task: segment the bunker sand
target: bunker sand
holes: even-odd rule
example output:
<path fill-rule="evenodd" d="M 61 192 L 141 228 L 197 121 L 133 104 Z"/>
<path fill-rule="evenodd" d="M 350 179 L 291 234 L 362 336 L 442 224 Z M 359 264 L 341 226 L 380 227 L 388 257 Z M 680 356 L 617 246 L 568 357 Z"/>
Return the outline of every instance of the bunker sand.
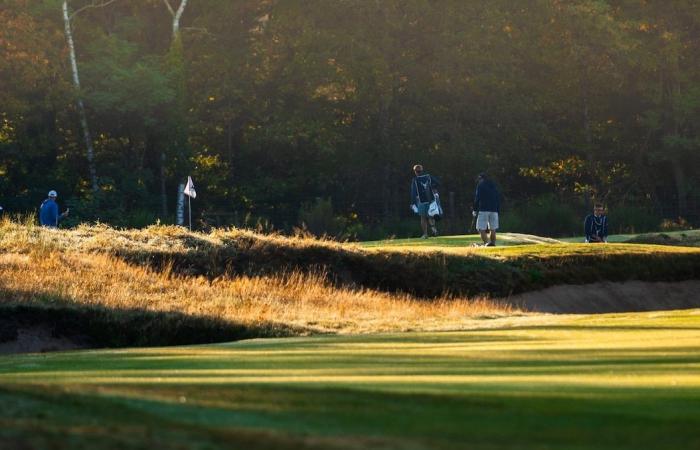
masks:
<path fill-rule="evenodd" d="M 700 279 L 676 282 L 656 282 L 630 281 L 621 283 L 603 282 L 580 285 L 559 285 L 542 290 L 525 293 L 508 298 L 507 302 L 528 311 L 550 313 L 582 314 L 657 311 L 668 310 L 700 308 Z"/>

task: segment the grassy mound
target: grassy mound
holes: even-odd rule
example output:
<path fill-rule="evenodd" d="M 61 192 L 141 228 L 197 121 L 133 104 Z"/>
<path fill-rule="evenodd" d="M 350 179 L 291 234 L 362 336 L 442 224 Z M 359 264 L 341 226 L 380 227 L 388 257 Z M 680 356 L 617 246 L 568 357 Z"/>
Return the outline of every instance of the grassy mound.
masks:
<path fill-rule="evenodd" d="M 325 273 L 330 281 L 338 285 L 355 286 L 393 292 L 404 292 L 423 297 L 439 297 L 447 294 L 500 297 L 560 284 L 576 284 L 603 281 L 645 280 L 650 281 L 676 281 L 700 278 L 700 249 L 646 245 L 630 245 L 540 244 L 490 248 L 452 247 L 437 252 L 435 248 L 395 247 L 363 248 L 357 245 L 307 239 L 262 235 L 243 230 L 218 230 L 208 234 L 192 233 L 182 228 L 156 226 L 141 230 L 117 230 L 102 226 L 83 226 L 68 232 L 6 222 L 0 224 L 0 251 L 20 253 L 82 252 L 113 255 L 130 263 L 188 275 L 202 275 L 212 279 L 221 276 L 239 275 L 256 276 L 276 275 L 287 272 Z"/>
<path fill-rule="evenodd" d="M 633 237 L 627 240 L 628 243 L 648 244 L 665 245 L 695 247 L 700 247 L 700 230 L 689 230 L 689 231 L 666 233 L 657 233 L 641 234 Z"/>
<path fill-rule="evenodd" d="M 189 347 L 14 356 L 0 359 L 0 448 L 104 449 L 187 448 L 289 449 L 293 448 L 522 449 L 688 449 L 700 447 L 700 314 L 696 311 L 575 317 L 554 316 L 501 319 L 485 328 L 462 332 L 361 336 L 333 336 L 248 341 L 232 344 Z"/>
<path fill-rule="evenodd" d="M 415 330 L 462 329 L 480 317 L 496 317 L 513 313 L 514 308 L 484 299 L 443 298 L 427 302 L 404 295 L 391 294 L 363 289 L 345 289 L 332 286 L 322 276 L 297 272 L 268 276 L 242 276 L 212 280 L 199 276 L 184 276 L 129 264 L 113 256 L 55 251 L 41 254 L 0 254 L 0 352 L 39 351 L 56 347 L 52 339 L 63 339 L 82 347 L 109 347 L 187 344 L 228 341 L 248 338 L 326 333 L 358 333 Z M 37 347 L 27 335 L 39 326 L 49 338 Z"/>

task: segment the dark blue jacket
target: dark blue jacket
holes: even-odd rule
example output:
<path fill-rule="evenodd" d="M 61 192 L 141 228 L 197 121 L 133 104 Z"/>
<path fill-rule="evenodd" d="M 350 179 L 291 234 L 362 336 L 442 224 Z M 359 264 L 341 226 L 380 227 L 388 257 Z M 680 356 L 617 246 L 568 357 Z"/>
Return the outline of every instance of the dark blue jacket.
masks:
<path fill-rule="evenodd" d="M 411 204 L 417 205 L 420 203 L 428 203 L 434 200 L 433 190 L 438 188 L 440 185 L 438 179 L 428 174 L 424 174 L 413 178 L 411 185 Z"/>
<path fill-rule="evenodd" d="M 584 225 L 584 229 L 586 238 L 586 242 L 598 242 L 592 240 L 593 236 L 597 236 L 603 240 L 607 238 L 608 234 L 608 221 L 606 215 L 595 217 L 592 213 L 586 217 Z"/>
<path fill-rule="evenodd" d="M 48 198 L 42 204 L 40 208 L 40 212 L 39 216 L 41 225 L 49 227 L 58 227 L 58 223 L 60 219 L 60 216 L 58 210 L 58 206 L 54 199 Z"/>
<path fill-rule="evenodd" d="M 474 202 L 474 211 L 499 212 L 500 208 L 500 194 L 495 184 L 491 180 L 485 179 L 487 180 L 481 180 L 478 184 L 476 190 Z"/>

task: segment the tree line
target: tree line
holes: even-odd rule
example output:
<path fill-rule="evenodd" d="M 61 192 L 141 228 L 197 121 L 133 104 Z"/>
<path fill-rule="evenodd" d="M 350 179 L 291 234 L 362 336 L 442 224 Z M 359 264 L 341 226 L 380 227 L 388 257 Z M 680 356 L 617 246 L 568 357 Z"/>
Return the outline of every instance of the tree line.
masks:
<path fill-rule="evenodd" d="M 0 202 L 7 211 L 34 211 L 50 188 L 71 206 L 71 221 L 102 221 L 126 227 L 174 221 L 177 187 L 190 174 L 199 189 L 194 211 L 201 225 L 258 221 L 283 230 L 305 223 L 316 232 L 396 233 L 411 216 L 408 191 L 413 163 L 422 163 L 452 194 L 455 216 L 468 212 L 476 174 L 485 170 L 500 184 L 514 231 L 568 233 L 572 216 L 584 214 L 593 201 L 602 201 L 618 214 L 618 225 L 654 229 L 663 218 L 700 222 L 700 140 L 698 136 L 700 99 L 700 5 L 695 1 L 593 0 L 381 0 L 4 0 L 0 1 Z M 539 211 L 545 221 L 561 214 L 564 225 L 551 226 L 530 220 Z"/>

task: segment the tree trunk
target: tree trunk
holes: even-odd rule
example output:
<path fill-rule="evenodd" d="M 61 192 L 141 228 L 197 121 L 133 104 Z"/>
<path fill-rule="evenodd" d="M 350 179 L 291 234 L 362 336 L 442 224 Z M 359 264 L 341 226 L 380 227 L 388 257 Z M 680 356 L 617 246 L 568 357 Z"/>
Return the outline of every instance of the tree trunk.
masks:
<path fill-rule="evenodd" d="M 173 40 L 178 36 L 179 32 L 180 25 L 180 21 L 188 2 L 188 0 L 181 0 L 180 4 L 177 10 L 173 10 L 168 0 L 163 0 L 168 10 L 173 17 L 172 28 L 172 34 Z"/>
<path fill-rule="evenodd" d="M 677 217 L 680 218 L 685 216 L 687 212 L 687 196 L 688 192 L 683 161 L 683 148 L 675 148 L 670 150 L 672 170 L 677 194 Z M 680 138 L 683 132 L 682 125 L 682 116 L 680 104 L 682 98 L 682 94 L 679 55 L 674 53 L 670 66 L 673 71 L 671 90 L 669 97 L 672 105 L 671 109 L 673 116 L 672 134 Z"/>
<path fill-rule="evenodd" d="M 173 21 L 173 29 L 172 27 L 173 34 L 173 38 L 177 37 L 179 33 L 180 21 L 182 15 L 186 7 L 188 0 L 182 0 L 179 7 L 174 16 Z"/>
<path fill-rule="evenodd" d="M 382 216 L 385 221 L 389 220 L 391 215 L 391 192 L 389 184 L 390 182 L 391 167 L 387 164 L 384 168 L 383 172 L 382 187 Z"/>
<path fill-rule="evenodd" d="M 176 11 L 172 9 L 168 0 L 163 0 L 166 6 L 173 18 L 172 26 L 171 49 L 176 45 L 179 45 L 179 39 L 180 21 L 189 0 L 181 0 L 180 4 Z M 167 215 L 167 209 L 166 164 L 166 153 L 163 149 L 161 152 L 160 162 L 161 194 L 161 212 L 165 218 Z M 181 86 L 177 86 L 178 90 L 177 91 L 178 99 L 177 103 L 178 111 L 176 114 L 180 113 L 179 108 L 182 104 L 184 95 L 181 91 Z M 182 62 L 180 58 L 182 57 L 181 53 L 178 53 L 178 66 L 181 66 Z M 180 142 L 175 145 L 181 146 L 184 144 Z"/>
<path fill-rule="evenodd" d="M 162 151 L 160 157 L 160 170 L 161 192 L 161 212 L 163 218 L 167 217 L 167 200 L 166 177 L 166 155 L 164 151 Z"/>
<path fill-rule="evenodd" d="M 687 212 L 687 196 L 688 192 L 684 167 L 680 157 L 675 156 L 671 161 L 672 168 L 674 179 L 677 195 L 677 217 L 684 217 Z"/>
<path fill-rule="evenodd" d="M 582 78 L 580 81 L 580 90 L 582 98 L 582 122 L 585 144 L 586 144 L 585 153 L 585 157 L 589 167 L 589 172 L 591 176 L 592 190 L 588 195 L 590 197 L 593 195 L 598 195 L 599 191 L 597 171 L 597 162 L 593 153 L 593 136 L 592 132 L 588 97 L 589 91 L 586 80 Z"/>
<path fill-rule="evenodd" d="M 62 7 L 66 37 L 68 45 L 73 79 L 73 83 L 77 93 L 77 102 L 81 125 L 86 146 L 86 153 L 90 178 L 93 192 L 97 192 L 99 188 L 98 183 L 94 158 L 94 149 L 88 125 L 84 104 L 81 96 L 80 89 L 81 89 L 75 49 L 68 10 L 68 1 L 64 0 Z"/>

